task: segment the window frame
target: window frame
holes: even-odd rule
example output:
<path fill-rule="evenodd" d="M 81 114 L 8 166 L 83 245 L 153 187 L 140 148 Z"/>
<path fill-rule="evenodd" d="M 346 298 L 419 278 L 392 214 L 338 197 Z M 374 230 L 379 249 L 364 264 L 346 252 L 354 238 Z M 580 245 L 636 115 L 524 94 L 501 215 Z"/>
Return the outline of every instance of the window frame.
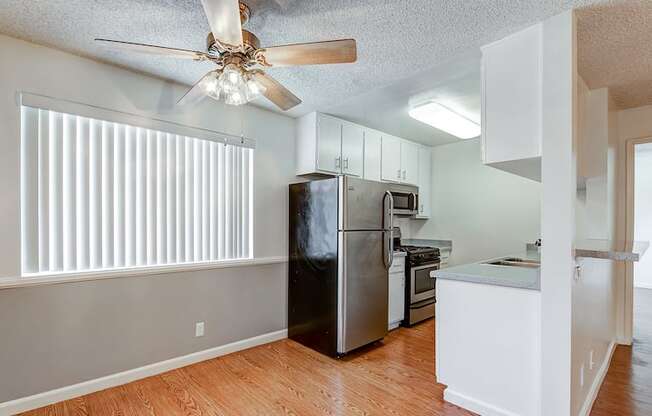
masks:
<path fill-rule="evenodd" d="M 249 167 L 250 187 L 249 224 L 248 228 L 249 248 L 249 257 L 243 258 L 182 262 L 167 264 L 140 265 L 94 269 L 35 272 L 26 272 L 23 268 L 24 233 L 25 181 L 24 168 L 25 170 L 23 135 L 23 122 L 21 114 L 20 120 L 21 126 L 20 217 L 20 234 L 21 264 L 19 277 L 0 278 L 0 288 L 16 287 L 85 280 L 95 280 L 108 278 L 182 272 L 280 263 L 287 261 L 287 257 L 278 257 L 256 258 L 254 251 L 254 191 L 255 187 L 254 166 L 254 153 Z M 256 140 L 243 136 L 237 136 L 203 128 L 184 125 L 179 123 L 122 112 L 96 106 L 24 92 L 19 92 L 16 97 L 19 108 L 23 106 L 52 111 L 158 131 L 255 150 Z"/>

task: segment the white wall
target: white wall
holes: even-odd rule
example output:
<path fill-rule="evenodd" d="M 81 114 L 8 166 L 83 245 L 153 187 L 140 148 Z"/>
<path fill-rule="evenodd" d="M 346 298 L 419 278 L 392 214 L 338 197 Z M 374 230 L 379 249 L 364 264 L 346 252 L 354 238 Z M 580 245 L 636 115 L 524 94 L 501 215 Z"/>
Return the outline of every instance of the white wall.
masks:
<path fill-rule="evenodd" d="M 287 263 L 272 265 L 121 278 L 46 286 L 0 290 L 0 334 L 0 402 L 37 393 L 268 332 L 285 329 L 287 320 L 286 303 Z M 19 108 L 16 102 L 16 92 L 24 91 L 233 134 L 244 134 L 257 140 L 254 163 L 254 257 L 287 256 L 287 184 L 294 180 L 294 121 L 290 118 L 253 107 L 229 107 L 210 100 L 182 113 L 173 105 L 187 87 L 4 36 L 0 36 L 0 181 L 0 277 L 16 277 L 20 274 L 19 191 Z M 206 321 L 206 337 L 194 339 L 194 321 Z"/>
<path fill-rule="evenodd" d="M 533 242 L 540 237 L 540 184 L 536 182 L 482 164 L 479 138 L 450 144 L 432 147 L 432 216 L 428 221 L 416 220 L 411 221 L 412 228 L 411 237 L 416 238 L 449 239 L 453 241 L 453 249 L 449 261 L 450 265 L 467 263 L 505 255 L 522 253 L 525 249 L 525 244 Z"/>
<path fill-rule="evenodd" d="M 572 342 L 571 346 L 572 366 L 571 415 L 585 414 L 599 388 L 601 377 L 600 371 L 607 365 L 616 337 L 617 280 L 613 261 L 596 259 L 577 259 L 582 271 L 579 278 L 574 280 L 572 286 Z M 613 235 L 614 213 L 614 193 L 612 188 L 615 182 L 610 179 L 615 169 L 614 158 L 609 156 L 610 142 L 609 116 L 610 99 L 607 89 L 588 90 L 580 77 L 578 83 L 578 111 L 580 124 L 578 128 L 578 159 L 583 162 L 578 164 L 578 173 L 584 176 L 584 189 L 578 190 L 575 205 L 576 241 L 584 239 L 611 239 Z M 579 375 L 583 371 L 583 381 Z"/>
<path fill-rule="evenodd" d="M 634 228 L 634 239 L 637 241 L 652 241 L 652 144 L 642 144 L 636 146 L 635 153 L 635 194 L 634 215 L 635 219 Z M 634 286 L 645 288 L 652 289 L 652 256 L 643 256 L 640 262 L 634 263 Z"/>

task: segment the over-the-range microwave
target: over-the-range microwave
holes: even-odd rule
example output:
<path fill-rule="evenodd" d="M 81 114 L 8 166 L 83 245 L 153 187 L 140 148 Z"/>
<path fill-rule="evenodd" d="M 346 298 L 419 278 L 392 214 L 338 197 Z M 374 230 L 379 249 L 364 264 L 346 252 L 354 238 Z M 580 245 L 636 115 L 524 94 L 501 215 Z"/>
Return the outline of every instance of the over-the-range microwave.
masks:
<path fill-rule="evenodd" d="M 406 185 L 393 185 L 389 188 L 392 195 L 393 203 L 393 211 L 395 215 L 406 216 L 413 216 L 418 214 L 419 201 L 418 188 L 414 186 Z"/>

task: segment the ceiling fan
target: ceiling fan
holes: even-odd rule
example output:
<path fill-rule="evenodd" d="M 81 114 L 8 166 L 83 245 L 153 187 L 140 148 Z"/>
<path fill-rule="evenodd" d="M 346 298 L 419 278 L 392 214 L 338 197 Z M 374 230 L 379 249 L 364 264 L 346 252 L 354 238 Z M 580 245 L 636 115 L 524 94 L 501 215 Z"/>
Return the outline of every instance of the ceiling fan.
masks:
<path fill-rule="evenodd" d="M 201 61 L 210 61 L 216 64 L 217 68 L 207 73 L 179 100 L 178 104 L 196 103 L 206 96 L 218 100 L 222 97 L 227 105 L 242 105 L 262 95 L 284 111 L 288 110 L 301 103 L 300 99 L 264 71 L 263 68 L 303 65 L 346 63 L 355 62 L 357 58 L 356 43 L 355 39 L 346 39 L 268 47 L 261 48 L 259 40 L 254 34 L 242 28 L 251 15 L 250 8 L 244 3 L 237 0 L 201 0 L 211 31 L 208 35 L 206 52 L 105 39 L 94 39 L 108 46 L 149 54 Z"/>

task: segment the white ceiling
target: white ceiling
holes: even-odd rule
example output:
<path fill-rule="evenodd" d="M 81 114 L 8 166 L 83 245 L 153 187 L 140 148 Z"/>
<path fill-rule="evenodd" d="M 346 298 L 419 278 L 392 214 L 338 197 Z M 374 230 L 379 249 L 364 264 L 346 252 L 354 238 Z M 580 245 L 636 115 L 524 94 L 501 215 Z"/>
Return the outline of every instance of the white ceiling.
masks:
<path fill-rule="evenodd" d="M 458 139 L 413 120 L 407 114 L 407 101 L 411 95 L 429 91 L 470 118 L 479 120 L 479 47 L 538 21 L 572 7 L 579 7 L 580 71 L 590 87 L 612 86 L 617 103 L 624 107 L 652 103 L 649 85 L 652 81 L 652 33 L 649 29 L 652 0 L 441 0 L 245 0 L 253 9 L 253 16 L 247 27 L 259 37 L 263 46 L 353 37 L 358 42 L 358 63 L 352 64 L 270 69 L 271 73 L 305 102 L 287 114 L 297 116 L 315 110 L 327 112 L 403 137 L 433 145 L 451 142 Z M 199 0 L 2 0 L 0 11 L 0 32 L 190 85 L 211 68 L 211 63 L 187 62 L 103 49 L 94 44 L 93 37 L 100 37 L 202 50 L 209 28 Z M 263 100 L 255 104 L 277 110 Z"/>
<path fill-rule="evenodd" d="M 420 97 L 433 99 L 480 125 L 481 107 L 480 92 L 481 88 L 480 69 L 480 54 L 478 50 L 460 57 L 406 79 L 400 80 L 388 86 L 349 98 L 336 105 L 324 108 L 324 112 L 397 136 L 417 141 L 427 145 L 436 145 L 455 142 L 459 139 L 444 132 L 412 119 L 408 114 L 410 99 Z"/>

